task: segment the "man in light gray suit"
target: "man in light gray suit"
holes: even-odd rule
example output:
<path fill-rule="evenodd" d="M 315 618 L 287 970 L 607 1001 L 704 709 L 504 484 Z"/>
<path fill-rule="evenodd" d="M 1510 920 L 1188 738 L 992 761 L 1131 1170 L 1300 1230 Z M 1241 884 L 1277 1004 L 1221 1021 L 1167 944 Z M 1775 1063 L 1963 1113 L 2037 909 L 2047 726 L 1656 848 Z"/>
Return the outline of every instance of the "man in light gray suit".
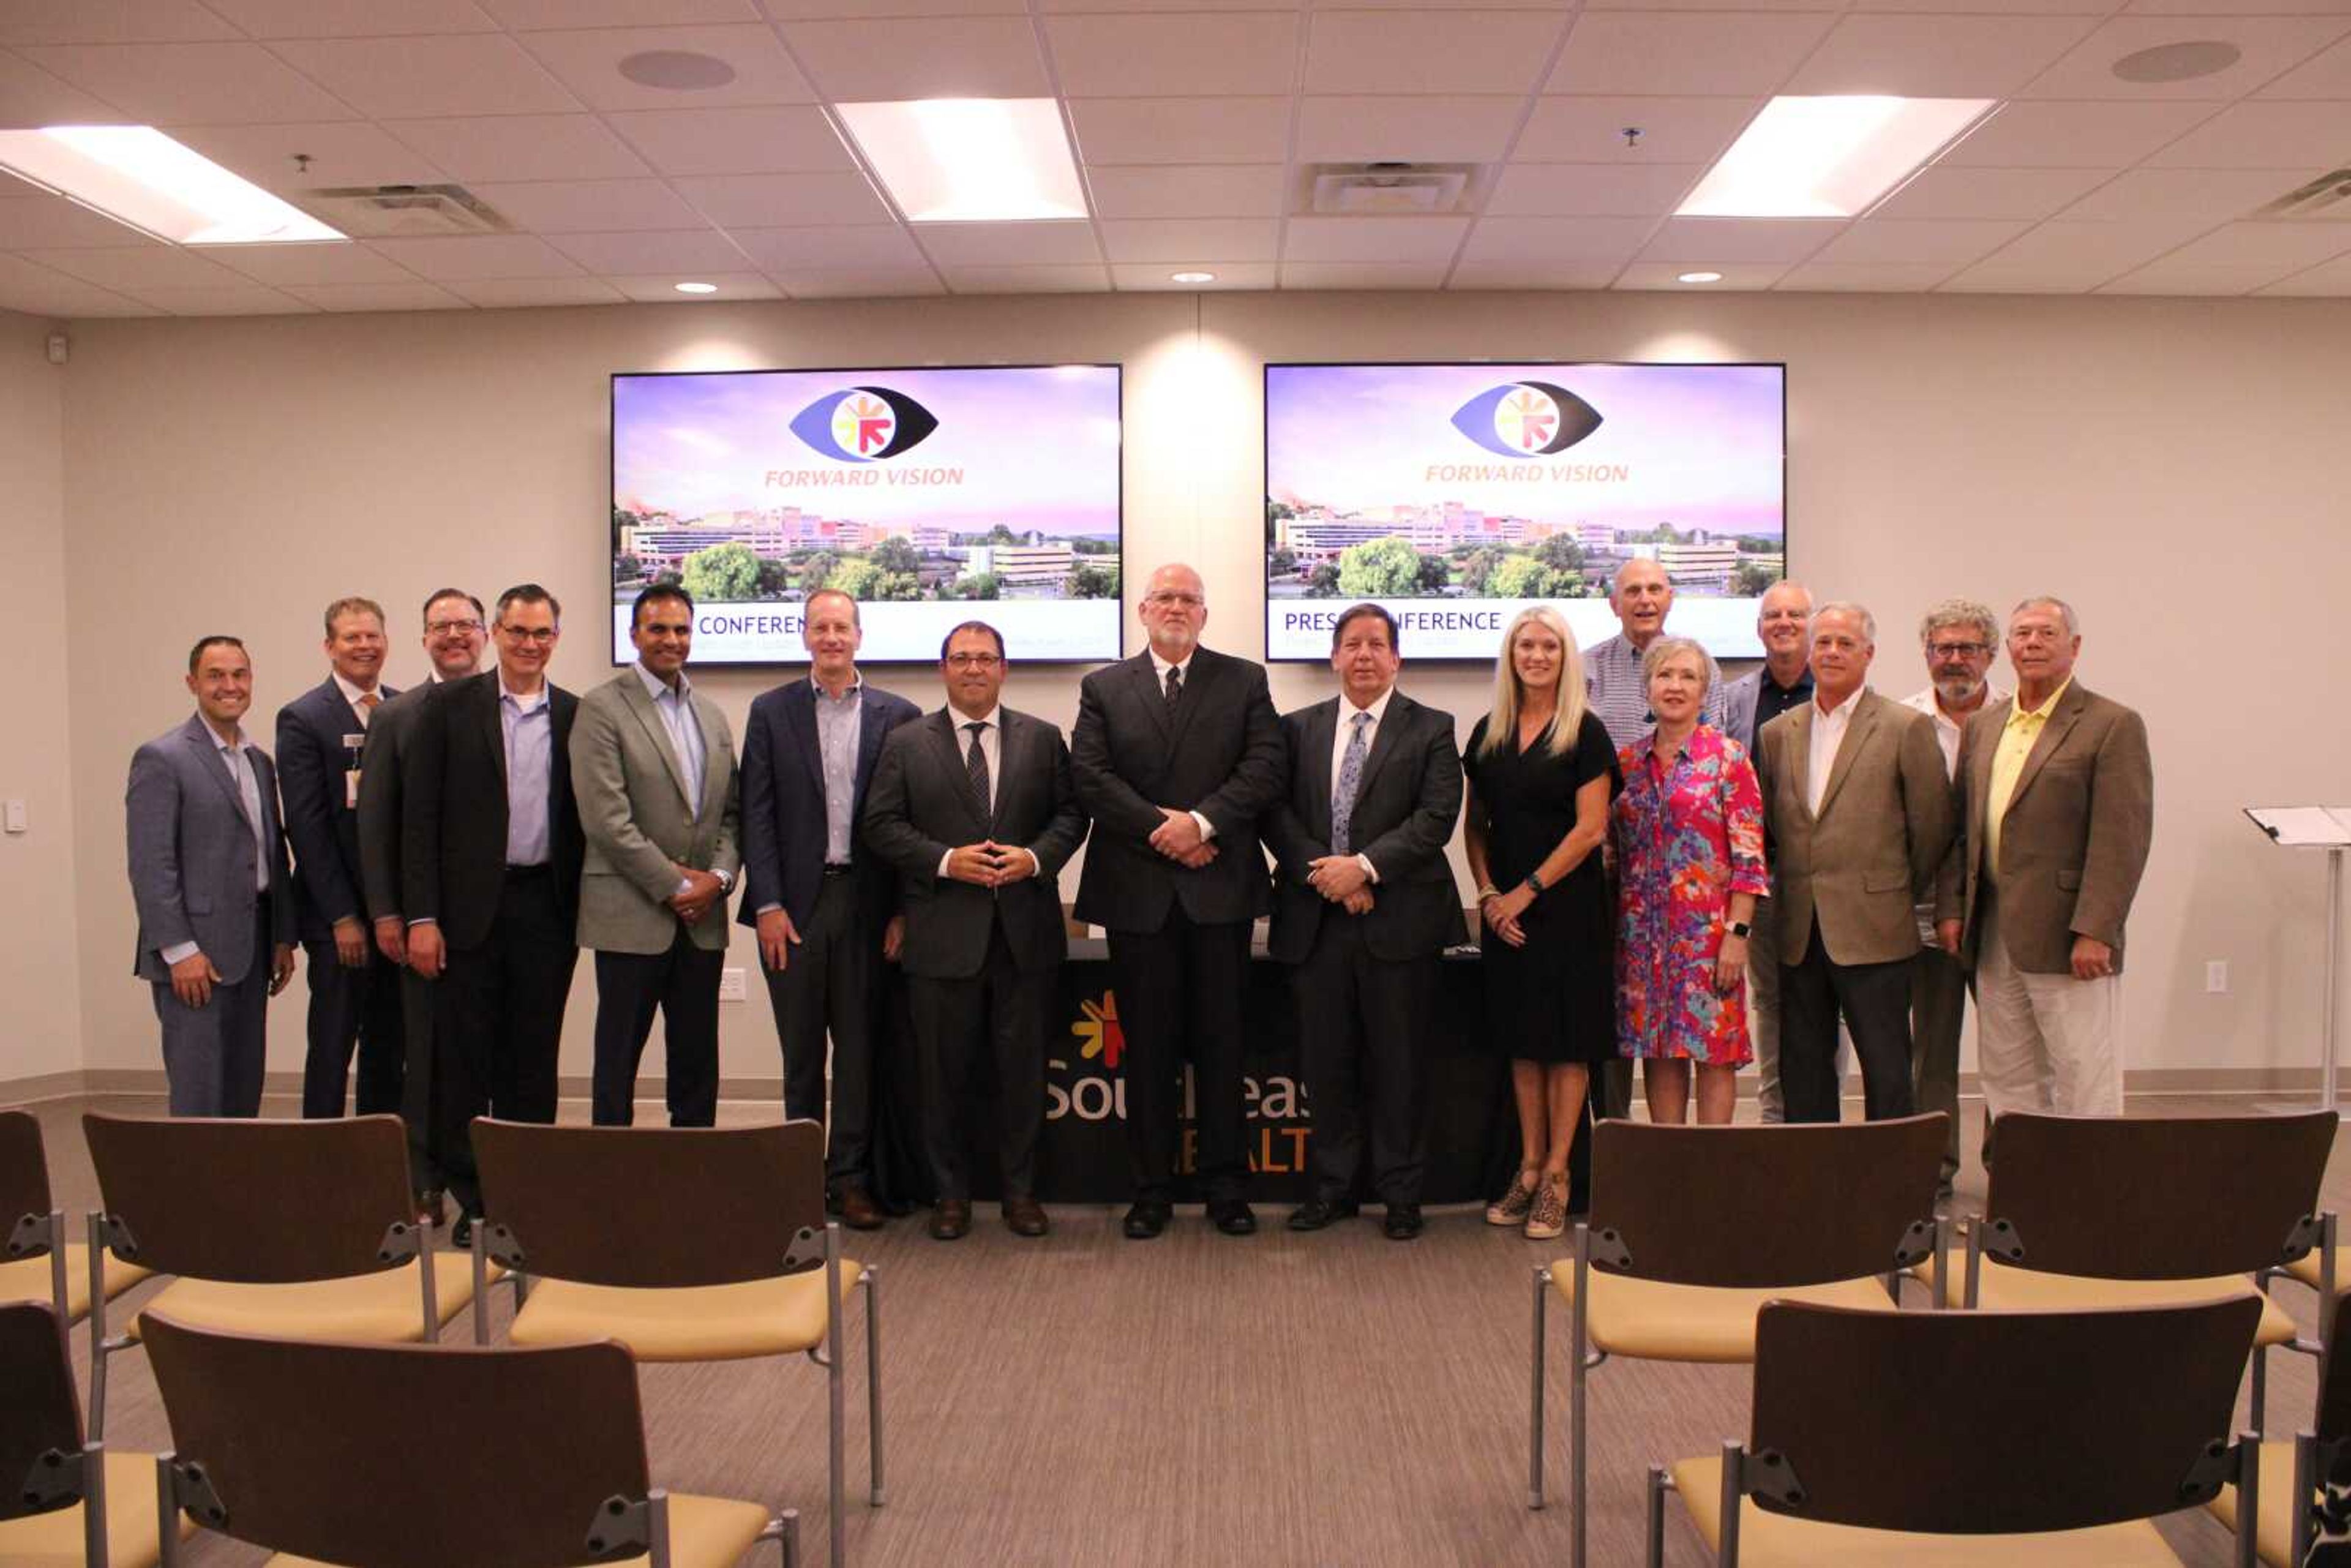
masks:
<path fill-rule="evenodd" d="M 286 987 L 293 974 L 296 915 L 272 762 L 240 729 L 252 695 L 252 667 L 241 640 L 216 634 L 201 639 L 191 651 L 186 683 L 200 710 L 184 724 L 139 747 L 131 765 L 126 806 L 130 875 L 139 924 L 133 968 L 153 987 L 172 1115 L 252 1117 L 258 1113 L 265 1063 L 266 1000 Z"/>
<path fill-rule="evenodd" d="M 596 953 L 598 1007 L 594 1033 L 593 1118 L 599 1125 L 630 1125 L 638 1069 L 657 1008 L 665 1020 L 667 1104 L 673 1127 L 714 1125 L 717 1090 L 717 1001 L 728 933 L 725 904 L 740 868 L 736 753 L 726 717 L 685 676 L 694 622 L 694 601 L 682 587 L 655 585 L 634 601 L 631 635 L 639 662 L 581 699 L 569 743 L 573 786 L 587 844 L 578 917 L 578 941 Z"/>

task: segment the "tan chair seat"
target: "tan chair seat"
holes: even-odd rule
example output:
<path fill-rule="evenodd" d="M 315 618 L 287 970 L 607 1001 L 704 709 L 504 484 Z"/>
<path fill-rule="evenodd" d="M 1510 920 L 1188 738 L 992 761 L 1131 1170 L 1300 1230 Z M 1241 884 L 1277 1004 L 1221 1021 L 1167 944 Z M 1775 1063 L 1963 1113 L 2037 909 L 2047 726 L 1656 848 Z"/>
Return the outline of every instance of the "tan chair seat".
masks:
<path fill-rule="evenodd" d="M 104 1454 L 109 1555 L 114 1568 L 152 1568 L 161 1558 L 157 1531 L 155 1459 L 152 1455 L 110 1451 Z M 85 1568 L 83 1504 L 72 1508 L 0 1523 L 0 1561 L 15 1568 Z M 193 1532 L 193 1524 L 182 1515 L 179 1531 L 183 1541 Z"/>
<path fill-rule="evenodd" d="M 2179 1568 L 2180 1563 L 2151 1523 L 2141 1521 L 2064 1532 L 1965 1536 L 1921 1534 L 1842 1527 L 1766 1512 L 1749 1500 L 1742 1503 L 1740 1518 L 1740 1559 L 1742 1568 Z M 1720 1542 L 1721 1459 L 1712 1457 L 1677 1461 L 1668 1467 L 1688 1513 L 1710 1550 Z"/>
<path fill-rule="evenodd" d="M 393 1270 L 324 1281 L 263 1285 L 179 1279 L 159 1292 L 147 1306 L 183 1324 L 214 1331 L 302 1341 L 330 1340 L 376 1343 L 413 1343 L 423 1340 L 418 1263 L 413 1261 Z M 471 1303 L 472 1272 L 465 1258 L 453 1255 L 435 1259 L 435 1287 L 441 1323 L 445 1324 Z"/>
<path fill-rule="evenodd" d="M 2286 1266 L 2286 1274 L 2314 1291 L 2322 1289 L 2321 1267 L 2323 1255 L 2322 1249 L 2314 1248 L 2302 1258 Z M 2342 1245 L 2335 1249 L 2335 1281 L 2338 1291 L 2351 1288 L 2351 1245 Z"/>
<path fill-rule="evenodd" d="M 1979 1294 L 1980 1305 L 1990 1310 L 2078 1310 L 2178 1305 L 2256 1292 L 2250 1275 L 2174 1281 L 2124 1281 L 2057 1274 L 1992 1262 L 1988 1259 L 1983 1265 Z M 2265 1297 L 2254 1344 L 2263 1348 L 2294 1343 L 2299 1333 L 2292 1317 L 2282 1306 Z M 1964 1260 L 1955 1254 L 1947 1303 L 1954 1307 L 1963 1305 L 1965 1291 Z M 1909 1271 L 1933 1291 L 1935 1265 L 1930 1258 Z"/>
<path fill-rule="evenodd" d="M 2290 1568 L 2294 1502 L 2294 1444 L 2289 1440 L 2263 1442 L 2260 1448 L 2260 1487 L 2257 1550 L 2262 1562 L 2274 1568 Z M 2208 1506 L 2210 1511 L 2232 1532 L 2237 1529 L 2237 1490 L 2228 1485 Z"/>
<path fill-rule="evenodd" d="M 12 1262 L 0 1263 L 0 1304 L 21 1301 L 53 1301 L 51 1260 L 45 1255 Z M 68 1309 L 70 1321 L 80 1320 L 89 1311 L 89 1251 L 82 1243 L 66 1246 Z M 104 1258 L 104 1287 L 109 1301 L 151 1276 L 151 1270 L 126 1261 L 109 1252 Z"/>
<path fill-rule="evenodd" d="M 731 1568 L 758 1539 L 771 1520 L 767 1511 L 757 1504 L 685 1494 L 672 1494 L 668 1500 L 673 1568 Z M 269 1568 L 337 1568 L 322 1561 L 278 1553 L 266 1560 Z M 642 1555 L 612 1563 L 610 1568 L 650 1568 L 650 1555 Z"/>
<path fill-rule="evenodd" d="M 1755 1317 L 1763 1304 L 1775 1300 L 1866 1310 L 1895 1310 L 1880 1279 L 1872 1278 L 1811 1286 L 1773 1289 L 1729 1289 L 1685 1286 L 1606 1273 L 1593 1269 L 1588 1327 L 1592 1345 L 1609 1354 L 1641 1359 L 1731 1364 L 1750 1364 L 1754 1359 Z M 1552 1265 L 1553 1284 L 1572 1307 L 1574 1300 L 1574 1266 L 1572 1257 Z"/>
<path fill-rule="evenodd" d="M 621 1342 L 638 1361 L 699 1361 L 747 1358 L 802 1352 L 822 1343 L 828 1324 L 821 1269 L 798 1274 L 716 1286 L 663 1289 L 609 1287 L 551 1280 L 533 1280 L 528 1299 L 511 1323 L 508 1341 L 518 1347 L 611 1340 Z M 862 1273 L 862 1265 L 843 1259 L 839 1271 L 844 1301 Z"/>

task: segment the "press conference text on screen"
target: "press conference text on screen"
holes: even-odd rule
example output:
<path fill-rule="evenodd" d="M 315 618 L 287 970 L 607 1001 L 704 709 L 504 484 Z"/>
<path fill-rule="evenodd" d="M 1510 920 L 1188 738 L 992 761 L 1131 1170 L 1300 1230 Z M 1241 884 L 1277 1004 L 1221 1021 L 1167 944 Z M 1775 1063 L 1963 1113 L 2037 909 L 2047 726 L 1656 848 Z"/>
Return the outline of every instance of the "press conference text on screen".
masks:
<path fill-rule="evenodd" d="M 1390 609 L 1401 631 L 1445 632 L 1449 631 L 1483 631 L 1499 632 L 1505 621 L 1499 609 L 1398 609 L 1391 604 Z M 1331 631 L 1340 612 L 1350 606 L 1334 601 L 1322 608 L 1284 606 L 1277 612 L 1280 626 L 1285 632 Z"/>

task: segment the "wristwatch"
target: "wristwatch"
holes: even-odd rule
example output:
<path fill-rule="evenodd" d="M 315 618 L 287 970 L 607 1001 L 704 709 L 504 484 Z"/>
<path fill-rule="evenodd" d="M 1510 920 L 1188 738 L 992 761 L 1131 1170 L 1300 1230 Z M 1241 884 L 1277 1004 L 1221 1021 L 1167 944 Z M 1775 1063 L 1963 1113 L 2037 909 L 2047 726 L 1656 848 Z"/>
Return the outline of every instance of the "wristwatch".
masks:
<path fill-rule="evenodd" d="M 1541 877 L 1539 872 L 1531 872 L 1525 879 L 1525 885 L 1533 893 L 1539 895 L 1544 891 L 1546 885 Z"/>
<path fill-rule="evenodd" d="M 1751 923 L 1744 921 L 1730 921 L 1726 924 L 1726 935 L 1744 939 L 1751 934 Z"/>

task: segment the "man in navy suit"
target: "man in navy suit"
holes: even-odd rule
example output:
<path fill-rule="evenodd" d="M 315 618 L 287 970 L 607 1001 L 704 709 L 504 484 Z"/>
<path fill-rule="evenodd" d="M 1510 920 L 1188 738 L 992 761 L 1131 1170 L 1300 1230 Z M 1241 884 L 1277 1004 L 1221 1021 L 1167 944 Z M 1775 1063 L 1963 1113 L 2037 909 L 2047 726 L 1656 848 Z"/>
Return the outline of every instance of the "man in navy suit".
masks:
<path fill-rule="evenodd" d="M 857 829 L 883 737 L 919 715 L 912 702 L 865 685 L 854 663 L 862 636 L 856 601 L 839 591 L 819 591 L 803 606 L 802 637 L 811 659 L 810 675 L 764 693 L 750 706 L 741 764 L 741 841 L 746 885 L 738 920 L 755 927 L 783 1054 L 787 1116 L 824 1121 L 827 1033 L 833 1048 L 827 1183 L 844 1222 L 856 1228 L 877 1228 L 886 1218 L 872 1196 L 875 1022 L 880 972 L 873 959 L 895 960 L 903 935 L 890 865 L 864 844 Z"/>
<path fill-rule="evenodd" d="M 344 598 L 326 609 L 324 650 L 332 666 L 326 681 L 280 709 L 277 716 L 277 759 L 287 833 L 292 844 L 298 933 L 308 962 L 309 1001 L 302 1108 L 305 1118 L 340 1117 L 355 1043 L 359 1058 L 358 1113 L 399 1113 L 403 1096 L 404 1040 L 399 970 L 371 941 L 360 846 L 359 807 L 362 753 L 375 710 L 398 693 L 378 681 L 388 649 L 381 607 L 365 598 Z"/>

